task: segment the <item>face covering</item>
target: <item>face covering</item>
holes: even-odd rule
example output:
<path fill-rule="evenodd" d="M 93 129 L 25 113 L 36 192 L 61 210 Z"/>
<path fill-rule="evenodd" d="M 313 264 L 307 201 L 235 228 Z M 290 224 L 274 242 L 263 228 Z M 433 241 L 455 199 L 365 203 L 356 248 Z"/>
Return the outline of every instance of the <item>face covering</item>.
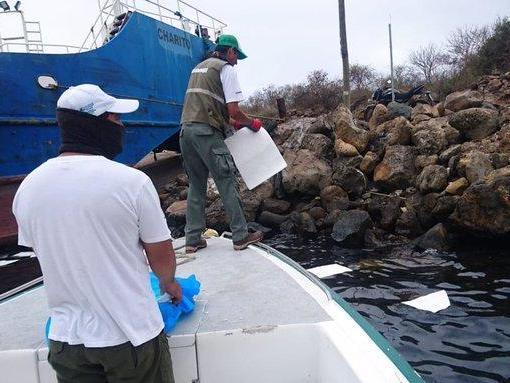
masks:
<path fill-rule="evenodd" d="M 69 109 L 57 108 L 57 121 L 60 128 L 61 145 L 58 153 L 69 152 L 73 152 L 97 155 L 101 155 L 111 160 L 122 152 L 124 127 L 109 120 L 89 114 Z"/>

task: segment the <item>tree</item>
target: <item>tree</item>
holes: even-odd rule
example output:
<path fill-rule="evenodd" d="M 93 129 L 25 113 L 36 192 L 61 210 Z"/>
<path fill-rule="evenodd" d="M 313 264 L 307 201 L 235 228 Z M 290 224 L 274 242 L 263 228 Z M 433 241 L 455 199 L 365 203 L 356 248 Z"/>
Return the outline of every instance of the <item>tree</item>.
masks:
<path fill-rule="evenodd" d="M 483 46 L 480 48 L 478 56 L 476 60 L 476 66 L 480 74 L 488 74 L 495 70 L 502 71 L 504 72 L 510 70 L 510 19 L 504 18 L 497 21 L 494 26 L 493 32 L 491 37 L 487 39 Z"/>
<path fill-rule="evenodd" d="M 362 90 L 373 88 L 376 77 L 376 74 L 374 69 L 368 65 L 358 64 L 355 63 L 350 66 L 350 84 L 352 89 L 357 90 Z"/>
<path fill-rule="evenodd" d="M 415 51 L 411 53 L 409 60 L 412 65 L 417 68 L 424 78 L 427 83 L 432 83 L 436 75 L 440 70 L 442 66 L 446 63 L 446 59 L 445 54 L 440 51 L 434 44 L 431 44 L 426 47 L 422 47 Z"/>
<path fill-rule="evenodd" d="M 491 32 L 490 28 L 486 26 L 479 27 L 475 26 L 464 26 L 464 27 L 456 29 L 450 36 L 447 41 L 448 63 L 453 66 L 454 71 L 459 72 L 466 68 L 469 62 L 478 52 L 485 43 L 489 37 Z"/>

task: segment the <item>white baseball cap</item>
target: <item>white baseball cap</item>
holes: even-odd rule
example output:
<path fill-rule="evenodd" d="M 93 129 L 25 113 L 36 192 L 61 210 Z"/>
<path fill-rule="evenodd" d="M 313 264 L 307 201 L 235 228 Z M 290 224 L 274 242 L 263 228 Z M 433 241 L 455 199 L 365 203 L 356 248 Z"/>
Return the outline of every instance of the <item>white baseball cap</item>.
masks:
<path fill-rule="evenodd" d="M 117 113 L 130 113 L 136 111 L 139 106 L 139 100 L 123 99 L 118 99 L 107 94 L 97 85 L 89 84 L 84 84 L 72 87 L 64 91 L 57 102 L 57 108 L 63 108 L 70 109 L 87 113 L 98 116 L 106 112 Z"/>

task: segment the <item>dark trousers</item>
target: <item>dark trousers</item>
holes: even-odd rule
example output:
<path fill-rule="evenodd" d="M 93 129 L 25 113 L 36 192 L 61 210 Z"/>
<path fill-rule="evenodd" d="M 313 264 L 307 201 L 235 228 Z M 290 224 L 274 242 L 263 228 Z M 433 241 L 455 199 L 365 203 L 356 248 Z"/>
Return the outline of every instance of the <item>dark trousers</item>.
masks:
<path fill-rule="evenodd" d="M 90 348 L 83 345 L 69 345 L 68 343 L 50 340 L 48 360 L 56 372 L 59 383 L 115 383 L 119 382 L 130 383 L 174 383 L 172 364 L 168 343 L 167 336 L 163 332 L 154 339 L 135 347 L 129 342 L 115 346 L 99 348 Z"/>

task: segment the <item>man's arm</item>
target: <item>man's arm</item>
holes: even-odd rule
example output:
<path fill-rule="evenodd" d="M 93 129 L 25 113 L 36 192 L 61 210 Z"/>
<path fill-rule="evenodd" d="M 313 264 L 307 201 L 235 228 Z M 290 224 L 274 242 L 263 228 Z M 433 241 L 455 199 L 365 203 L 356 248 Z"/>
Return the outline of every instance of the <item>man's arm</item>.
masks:
<path fill-rule="evenodd" d="M 167 293 L 171 296 L 174 303 L 179 303 L 182 299 L 182 291 L 180 286 L 174 279 L 175 275 L 176 265 L 175 253 L 173 249 L 172 242 L 169 240 L 153 243 L 146 243 L 142 242 L 150 266 L 153 271 L 160 281 L 160 287 L 162 291 Z"/>
<path fill-rule="evenodd" d="M 262 125 L 261 121 L 258 119 L 253 119 L 247 116 L 239 107 L 239 102 L 231 102 L 227 104 L 229 116 L 232 120 L 234 120 L 233 124 L 236 129 L 238 129 L 243 126 L 247 126 L 254 131 L 258 131 Z"/>

